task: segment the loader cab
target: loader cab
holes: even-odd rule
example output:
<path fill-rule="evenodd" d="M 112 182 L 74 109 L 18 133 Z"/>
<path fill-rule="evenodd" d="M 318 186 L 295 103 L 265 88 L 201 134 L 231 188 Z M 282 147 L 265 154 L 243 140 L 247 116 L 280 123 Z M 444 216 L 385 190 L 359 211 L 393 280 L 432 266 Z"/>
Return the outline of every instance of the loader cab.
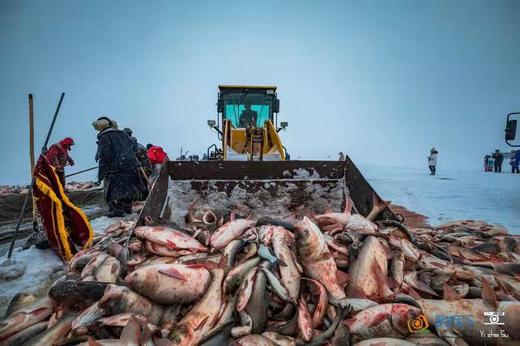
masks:
<path fill-rule="evenodd" d="M 265 123 L 269 120 L 274 124 L 276 124 L 275 114 L 279 113 L 279 102 L 276 92 L 276 87 L 272 86 L 265 87 L 241 86 L 224 86 L 219 86 L 218 104 L 218 111 L 222 116 L 222 121 L 229 120 L 231 124 L 234 128 L 246 128 L 247 126 L 264 127 Z"/>
<path fill-rule="evenodd" d="M 518 125 L 520 122 L 520 112 L 515 112 L 507 114 L 507 119 L 505 133 L 505 140 L 508 145 L 514 147 L 520 147 L 520 125 Z"/>
<path fill-rule="evenodd" d="M 243 86 L 219 85 L 219 90 L 217 104 L 217 121 L 208 120 L 208 126 L 217 132 L 222 144 L 218 155 L 212 155 L 208 148 L 208 155 L 211 159 L 234 160 L 286 160 L 286 152 L 281 142 L 278 132 L 287 127 L 287 122 L 282 122 L 278 128 L 279 101 L 277 95 L 275 86 Z"/>

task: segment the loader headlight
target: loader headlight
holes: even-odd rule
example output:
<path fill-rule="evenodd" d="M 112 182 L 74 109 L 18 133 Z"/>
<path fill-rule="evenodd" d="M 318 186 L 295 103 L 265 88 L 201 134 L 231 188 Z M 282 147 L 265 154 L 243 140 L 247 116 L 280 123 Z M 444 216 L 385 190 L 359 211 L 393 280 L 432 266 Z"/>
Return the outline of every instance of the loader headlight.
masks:
<path fill-rule="evenodd" d="M 214 120 L 208 120 L 207 123 L 210 128 L 214 128 L 216 125 L 216 121 Z"/>

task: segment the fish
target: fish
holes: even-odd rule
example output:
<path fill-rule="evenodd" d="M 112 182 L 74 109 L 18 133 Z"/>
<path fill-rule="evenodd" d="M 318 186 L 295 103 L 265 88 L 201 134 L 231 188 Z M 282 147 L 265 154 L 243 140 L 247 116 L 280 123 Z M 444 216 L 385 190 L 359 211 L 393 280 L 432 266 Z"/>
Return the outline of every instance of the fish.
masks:
<path fill-rule="evenodd" d="M 55 345 L 60 344 L 71 330 L 72 326 L 72 321 L 76 318 L 77 314 L 71 313 L 62 318 L 51 328 L 42 333 L 35 336 L 31 339 L 27 341 L 24 345 L 31 346 L 40 346 Z"/>
<path fill-rule="evenodd" d="M 69 271 L 76 271 L 81 272 L 90 261 L 91 259 L 96 257 L 101 254 L 103 253 L 99 251 L 93 251 L 81 250 L 73 256 L 70 260 L 68 264 L 68 267 Z"/>
<path fill-rule="evenodd" d="M 338 342 L 341 345 L 348 345 L 349 340 L 349 333 L 346 327 L 342 322 L 350 311 L 350 308 L 337 308 L 334 313 L 335 316 L 332 322 L 325 331 L 316 336 L 311 340 L 307 344 L 307 346 L 316 346 L 323 345 L 327 340 L 335 335 L 337 330 L 339 329 L 341 335 L 338 337 L 345 336 L 346 340 Z"/>
<path fill-rule="evenodd" d="M 90 281 L 83 281 L 68 280 L 64 281 L 56 281 L 51 287 L 48 292 L 48 296 L 61 305 L 67 307 L 76 307 L 89 306 L 96 302 L 103 297 L 106 288 L 108 283 L 104 282 Z"/>
<path fill-rule="evenodd" d="M 255 226 L 255 221 L 247 219 L 235 219 L 237 220 L 232 220 L 219 227 L 210 237 L 210 245 L 214 248 L 219 249 L 223 248 L 230 242 L 238 238 L 247 230 Z"/>
<path fill-rule="evenodd" d="M 272 240 L 271 238 L 273 250 L 279 264 L 279 269 L 282 283 L 287 289 L 291 298 L 295 301 L 298 300 L 300 292 L 300 272 L 292 253 L 287 243 L 288 231 L 281 227 L 278 226 L 273 229 Z"/>
<path fill-rule="evenodd" d="M 346 298 L 344 290 L 338 284 L 336 274 L 338 270 L 335 262 L 329 250 L 324 236 L 320 229 L 308 218 L 304 217 L 303 221 L 299 223 L 295 226 L 296 238 L 296 247 L 305 272 L 310 277 L 320 282 L 324 285 L 331 296 L 336 299 Z"/>
<path fill-rule="evenodd" d="M 273 264 L 277 263 L 277 259 L 271 252 L 267 246 L 261 243 L 258 248 L 258 255 L 262 258 L 268 261 L 272 264 Z"/>
<path fill-rule="evenodd" d="M 45 297 L 26 307 L 25 307 L 14 312 L 0 322 L 0 343 L 12 335 L 48 318 L 53 314 L 54 303 L 49 297 Z"/>
<path fill-rule="evenodd" d="M 330 304 L 335 306 L 346 307 L 348 306 L 353 312 L 355 312 L 367 309 L 378 305 L 378 303 L 374 301 L 368 299 L 358 298 L 344 298 L 346 299 L 336 300 L 332 299 L 330 300 Z"/>
<path fill-rule="evenodd" d="M 43 332 L 47 329 L 48 321 L 43 321 L 37 323 L 22 330 L 10 336 L 2 341 L 2 345 L 23 345 L 29 340 Z"/>
<path fill-rule="evenodd" d="M 415 343 L 411 342 L 401 339 L 385 337 L 380 337 L 382 338 L 373 338 L 361 341 L 354 344 L 353 346 L 412 346 L 416 345 Z"/>
<path fill-rule="evenodd" d="M 347 293 L 349 297 L 365 298 L 377 301 L 381 300 L 392 294 L 387 284 L 387 260 L 384 249 L 377 238 L 373 236 L 368 236 L 363 243 L 355 260 L 351 265 L 349 269 L 349 273 L 350 281 L 347 287 Z"/>
<path fill-rule="evenodd" d="M 7 308 L 5 312 L 4 318 L 10 315 L 14 312 L 35 303 L 38 299 L 39 298 L 35 295 L 22 292 L 19 292 L 12 297 L 9 302 Z"/>
<path fill-rule="evenodd" d="M 81 273 L 81 279 L 85 280 L 86 279 L 91 279 L 91 281 L 95 280 L 95 274 L 97 269 L 107 258 L 112 256 L 105 253 L 101 253 L 96 256 L 91 258 L 87 264 L 86 264 Z"/>
<path fill-rule="evenodd" d="M 148 253 L 164 257 L 171 257 L 176 258 L 181 257 L 180 251 L 179 250 L 171 249 L 167 247 L 151 241 L 147 240 L 143 243 L 145 248 Z M 188 250 L 190 254 L 192 252 Z"/>
<path fill-rule="evenodd" d="M 313 333 L 313 321 L 306 303 L 302 295 L 298 302 L 298 325 L 300 334 L 304 341 L 310 341 L 312 337 Z"/>
<path fill-rule="evenodd" d="M 204 246 L 198 241 L 182 232 L 169 227 L 155 226 L 140 226 L 135 229 L 134 233 L 139 237 L 166 247 L 172 250 L 190 250 L 196 252 L 208 252 L 208 248 Z"/>
<path fill-rule="evenodd" d="M 95 270 L 94 276 L 96 281 L 101 282 L 111 283 L 115 283 L 121 272 L 121 264 L 116 258 L 112 256 L 108 256 Z"/>
<path fill-rule="evenodd" d="M 256 334 L 251 334 L 242 337 L 234 341 L 231 345 L 236 346 L 277 346 L 279 345 L 268 338 L 262 335 Z"/>
<path fill-rule="evenodd" d="M 198 265 L 173 263 L 169 264 L 158 264 L 146 266 L 133 271 L 125 277 L 125 282 L 134 290 L 138 293 L 152 300 L 162 304 L 171 304 L 178 303 L 187 304 L 195 301 L 202 296 L 209 285 L 211 281 L 211 274 L 207 269 Z"/>
<path fill-rule="evenodd" d="M 236 306 L 236 310 L 239 312 L 243 311 L 246 307 L 253 293 L 253 289 L 256 276 L 258 270 L 257 268 L 253 268 L 246 274 L 240 284 L 238 291 L 238 297 Z"/>
<path fill-rule="evenodd" d="M 251 296 L 244 310 L 251 318 L 251 333 L 257 334 L 263 332 L 266 326 L 269 301 L 266 288 L 267 281 L 265 273 L 261 270 L 257 270 L 255 275 L 253 287 Z"/>
<path fill-rule="evenodd" d="M 216 346 L 227 345 L 232 344 L 233 340 L 231 335 L 231 331 L 234 326 L 233 320 L 228 322 L 217 326 L 207 333 L 201 341 L 200 346 Z"/>
<path fill-rule="evenodd" d="M 393 303 L 395 304 L 382 304 L 363 310 L 353 317 L 344 321 L 349 329 L 351 334 L 362 340 L 378 337 L 399 337 L 408 336 L 411 332 L 408 328 L 408 321 L 415 319 L 421 314 L 421 310 L 415 307 L 405 304 Z"/>
<path fill-rule="evenodd" d="M 244 240 L 240 239 L 236 239 L 230 242 L 229 242 L 223 250 L 223 255 L 226 256 L 228 261 L 226 265 L 225 272 L 228 273 L 232 268 L 235 263 L 235 258 L 238 252 L 243 248 L 246 243 Z"/>
<path fill-rule="evenodd" d="M 296 340 L 293 338 L 289 336 L 282 335 L 278 333 L 274 332 L 265 332 L 261 334 L 261 335 L 267 338 L 273 342 L 277 345 L 282 346 L 296 346 Z"/>
<path fill-rule="evenodd" d="M 168 339 L 175 345 L 185 345 L 187 346 L 197 344 L 202 339 L 204 335 L 212 329 L 217 320 L 222 305 L 223 297 L 222 286 L 225 274 L 224 269 L 227 261 L 225 255 L 218 267 L 211 270 L 212 280 L 210 285 L 203 296 L 179 322 L 169 334 Z"/>
<path fill-rule="evenodd" d="M 291 297 L 288 290 L 287 289 L 273 273 L 267 268 L 264 267 L 260 269 L 264 272 L 272 290 L 281 300 L 287 303 L 296 304 L 294 300 Z"/>
<path fill-rule="evenodd" d="M 396 253 L 391 260 L 390 267 L 390 276 L 397 284 L 399 286 L 401 285 L 404 279 L 404 275 L 405 257 L 402 251 L 397 249 Z"/>
<path fill-rule="evenodd" d="M 259 265 L 262 259 L 258 257 L 254 257 L 239 265 L 234 267 L 227 275 L 224 281 L 224 292 L 228 294 L 234 291 L 240 283 L 246 274 Z"/>
<path fill-rule="evenodd" d="M 373 196 L 372 201 L 372 208 L 370 212 L 367 216 L 366 219 L 369 221 L 374 221 L 391 203 L 391 201 L 384 201 L 379 198 L 374 192 L 372 195 Z"/>
<path fill-rule="evenodd" d="M 409 271 L 405 273 L 404 278 L 404 282 L 405 282 L 409 285 L 415 289 L 428 294 L 432 296 L 438 297 L 438 294 L 429 286 L 425 283 L 419 279 L 417 277 L 417 272 L 415 271 Z"/>
<path fill-rule="evenodd" d="M 127 287 L 109 284 L 106 289 L 102 298 L 97 302 L 81 313 L 72 323 L 72 329 L 75 330 L 82 327 L 87 326 L 95 322 L 103 316 L 112 315 L 129 312 L 146 316 L 151 323 L 158 324 L 164 311 L 163 307 L 134 292 Z"/>
<path fill-rule="evenodd" d="M 319 298 L 318 303 L 315 308 L 313 312 L 312 319 L 312 328 L 318 328 L 321 324 L 326 313 L 328 306 L 328 298 L 327 291 L 323 284 L 318 281 L 312 279 L 306 278 L 301 278 L 310 282 L 317 288 L 319 294 Z"/>
<path fill-rule="evenodd" d="M 143 247 L 143 243 L 140 239 L 136 238 L 133 238 L 129 243 L 128 248 L 135 253 L 140 252 Z"/>

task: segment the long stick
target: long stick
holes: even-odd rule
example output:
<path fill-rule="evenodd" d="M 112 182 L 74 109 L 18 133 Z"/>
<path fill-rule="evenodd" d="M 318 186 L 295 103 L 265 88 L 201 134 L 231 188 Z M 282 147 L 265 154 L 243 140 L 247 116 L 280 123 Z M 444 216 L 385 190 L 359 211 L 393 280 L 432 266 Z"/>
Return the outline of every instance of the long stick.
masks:
<path fill-rule="evenodd" d="M 15 230 L 9 249 L 7 258 L 10 260 L 14 246 L 16 239 L 27 204 L 30 196 L 32 196 L 32 189 L 34 185 L 35 181 L 35 176 L 33 175 L 30 186 L 23 203 L 22 208 L 20 212 Z M 60 99 L 53 117 L 53 119 L 50 127 L 44 144 L 42 148 L 42 154 L 45 154 L 47 150 L 47 146 L 58 114 L 64 97 L 66 93 L 62 93 Z"/>
<path fill-rule="evenodd" d="M 98 166 L 94 166 L 96 167 L 93 167 L 83 170 L 73 173 L 67 175 L 64 177 L 69 177 L 80 174 L 86 172 L 93 170 L 98 168 Z"/>
<path fill-rule="evenodd" d="M 30 166 L 31 178 L 33 174 L 35 166 L 34 147 L 34 124 L 33 101 L 33 94 L 28 94 L 29 102 L 29 135 L 30 145 L 29 149 L 30 159 Z M 32 200 L 32 217 L 33 229 L 35 232 L 38 228 L 37 221 L 37 211 L 35 202 L 33 197 Z"/>

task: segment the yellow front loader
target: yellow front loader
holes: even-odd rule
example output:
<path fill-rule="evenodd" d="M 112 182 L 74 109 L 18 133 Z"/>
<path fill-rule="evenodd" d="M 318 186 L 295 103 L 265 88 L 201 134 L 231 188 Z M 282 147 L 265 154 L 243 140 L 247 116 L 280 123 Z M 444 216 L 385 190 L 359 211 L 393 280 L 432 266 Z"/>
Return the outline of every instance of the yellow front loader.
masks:
<path fill-rule="evenodd" d="M 235 161 L 283 161 L 287 159 L 287 154 L 278 134 L 279 131 L 287 127 L 287 122 L 281 122 L 281 127 L 276 126 L 278 121 L 279 103 L 275 86 L 238 86 L 220 85 L 217 104 L 218 116 L 217 121 L 209 120 L 207 124 L 218 132 L 221 143 L 221 149 L 213 145 L 213 151 L 208 150 L 209 159 L 217 159 Z"/>

